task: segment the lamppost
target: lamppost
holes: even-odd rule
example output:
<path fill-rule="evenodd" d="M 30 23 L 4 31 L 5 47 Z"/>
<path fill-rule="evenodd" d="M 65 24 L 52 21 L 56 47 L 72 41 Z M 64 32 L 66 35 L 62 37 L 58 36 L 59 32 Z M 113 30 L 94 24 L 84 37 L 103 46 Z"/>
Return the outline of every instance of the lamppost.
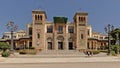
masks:
<path fill-rule="evenodd" d="M 117 51 L 116 49 L 118 55 L 119 52 L 119 47 L 118 49 L 119 45 L 119 33 L 117 31 L 116 36 L 116 47 Z"/>
<path fill-rule="evenodd" d="M 16 29 L 17 31 L 18 26 L 14 24 L 15 23 L 11 21 L 6 25 L 7 29 L 11 32 L 11 43 L 10 50 L 12 54 L 14 51 L 14 49 L 13 46 L 14 48 L 13 43 L 13 34 Z"/>
<path fill-rule="evenodd" d="M 111 32 L 114 28 L 114 26 L 109 24 L 105 27 L 105 31 L 108 35 L 108 55 L 112 54 L 111 53 L 111 47 L 110 49 L 111 42 L 110 35 L 111 37 Z"/>

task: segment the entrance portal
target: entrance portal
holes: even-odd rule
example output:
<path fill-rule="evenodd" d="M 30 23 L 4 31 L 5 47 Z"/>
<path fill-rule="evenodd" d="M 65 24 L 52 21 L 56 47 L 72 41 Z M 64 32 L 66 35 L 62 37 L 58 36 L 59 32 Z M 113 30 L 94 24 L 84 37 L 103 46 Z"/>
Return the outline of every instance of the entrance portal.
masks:
<path fill-rule="evenodd" d="M 48 50 L 52 50 L 52 42 L 48 42 Z"/>
<path fill-rule="evenodd" d="M 73 42 L 69 42 L 69 50 L 73 50 Z"/>
<path fill-rule="evenodd" d="M 58 50 L 63 50 L 63 42 L 58 42 Z"/>

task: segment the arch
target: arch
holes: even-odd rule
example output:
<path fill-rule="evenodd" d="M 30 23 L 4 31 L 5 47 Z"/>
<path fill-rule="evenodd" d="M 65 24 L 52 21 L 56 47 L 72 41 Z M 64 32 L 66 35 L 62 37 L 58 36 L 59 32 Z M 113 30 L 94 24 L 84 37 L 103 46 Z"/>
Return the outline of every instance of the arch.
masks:
<path fill-rule="evenodd" d="M 38 40 L 40 38 L 40 34 L 38 32 L 37 36 Z"/>
<path fill-rule="evenodd" d="M 64 41 L 64 37 L 60 35 L 60 36 L 57 37 L 57 40 Z"/>
<path fill-rule="evenodd" d="M 48 37 L 47 40 L 48 41 L 53 41 L 52 37 Z"/>
<path fill-rule="evenodd" d="M 81 34 L 81 39 L 84 39 L 84 34 Z"/>
<path fill-rule="evenodd" d="M 39 16 L 41 17 L 39 17 L 42 22 L 43 17 L 42 19 L 42 15 Z"/>
<path fill-rule="evenodd" d="M 84 17 L 81 17 L 81 21 L 83 22 L 84 21 Z"/>
<path fill-rule="evenodd" d="M 37 20 L 38 19 L 36 14 L 35 16 L 35 20 Z"/>
<path fill-rule="evenodd" d="M 87 18 L 83 17 L 84 21 L 86 21 L 86 19 Z"/>
<path fill-rule="evenodd" d="M 38 16 L 38 20 L 40 20 L 39 14 Z"/>
<path fill-rule="evenodd" d="M 74 41 L 73 37 L 69 37 L 68 40 L 69 41 Z"/>
<path fill-rule="evenodd" d="M 79 17 L 79 21 L 81 21 L 81 17 Z"/>

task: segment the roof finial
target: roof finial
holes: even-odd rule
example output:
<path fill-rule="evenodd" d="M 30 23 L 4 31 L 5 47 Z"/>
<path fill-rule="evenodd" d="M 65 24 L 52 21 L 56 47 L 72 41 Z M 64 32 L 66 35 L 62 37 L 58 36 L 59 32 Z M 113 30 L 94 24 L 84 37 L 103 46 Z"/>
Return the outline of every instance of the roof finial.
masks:
<path fill-rule="evenodd" d="M 82 9 L 80 7 L 79 9 L 80 13 Z"/>

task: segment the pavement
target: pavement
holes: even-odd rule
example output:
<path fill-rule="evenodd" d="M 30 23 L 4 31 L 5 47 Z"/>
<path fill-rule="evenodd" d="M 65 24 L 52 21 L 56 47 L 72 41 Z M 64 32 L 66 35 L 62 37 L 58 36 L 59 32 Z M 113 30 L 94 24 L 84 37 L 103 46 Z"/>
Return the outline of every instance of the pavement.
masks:
<path fill-rule="evenodd" d="M 120 62 L 120 57 L 118 56 L 107 56 L 99 57 L 93 56 L 89 57 L 85 56 L 86 57 L 66 57 L 58 58 L 60 57 L 56 58 L 52 57 L 54 58 L 51 58 L 47 57 L 49 58 L 10 58 L 12 57 L 6 58 L 0 57 L 0 64 L 3 63 L 24 63 L 22 64 L 27 63 L 74 63 L 87 62 Z"/>

